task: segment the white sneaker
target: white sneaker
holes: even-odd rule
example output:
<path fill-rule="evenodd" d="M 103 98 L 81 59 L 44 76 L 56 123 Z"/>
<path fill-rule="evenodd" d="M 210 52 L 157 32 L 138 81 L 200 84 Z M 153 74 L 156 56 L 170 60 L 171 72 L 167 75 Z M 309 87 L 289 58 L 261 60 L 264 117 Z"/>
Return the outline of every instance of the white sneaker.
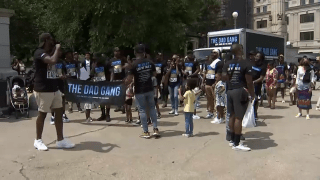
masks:
<path fill-rule="evenodd" d="M 221 123 L 219 119 L 217 117 L 212 121 L 210 122 L 213 124 L 220 124 Z"/>
<path fill-rule="evenodd" d="M 75 144 L 71 143 L 68 139 L 64 138 L 63 140 L 59 141 L 58 140 L 56 144 L 57 148 L 65 149 L 69 149 L 75 147 Z"/>
<path fill-rule="evenodd" d="M 200 119 L 200 116 L 197 115 L 193 115 L 193 119 L 196 120 Z"/>
<path fill-rule="evenodd" d="M 318 111 L 320 111 L 320 108 L 318 107 L 315 109 Z"/>
<path fill-rule="evenodd" d="M 168 113 L 170 114 L 174 114 L 175 112 L 175 110 L 172 110 Z"/>
<path fill-rule="evenodd" d="M 302 115 L 303 114 L 299 113 L 294 117 L 298 118 L 302 116 Z"/>
<path fill-rule="evenodd" d="M 310 116 L 308 115 L 306 115 L 306 120 L 310 120 Z"/>
<path fill-rule="evenodd" d="M 282 103 L 285 103 L 285 100 L 282 100 Z"/>
<path fill-rule="evenodd" d="M 244 144 L 240 144 L 237 146 L 233 146 L 232 149 L 235 150 L 247 151 L 251 151 L 251 149 L 250 148 L 243 145 Z"/>
<path fill-rule="evenodd" d="M 176 116 L 180 115 L 179 114 L 177 110 L 176 110 L 174 114 Z"/>
<path fill-rule="evenodd" d="M 231 139 L 229 142 L 229 146 L 232 147 L 234 146 L 234 143 Z"/>
<path fill-rule="evenodd" d="M 214 115 L 211 113 L 210 113 L 205 117 L 208 119 L 213 118 Z"/>
<path fill-rule="evenodd" d="M 42 151 L 47 151 L 48 149 L 42 141 L 43 140 L 39 139 L 34 141 L 34 146 L 37 150 Z"/>

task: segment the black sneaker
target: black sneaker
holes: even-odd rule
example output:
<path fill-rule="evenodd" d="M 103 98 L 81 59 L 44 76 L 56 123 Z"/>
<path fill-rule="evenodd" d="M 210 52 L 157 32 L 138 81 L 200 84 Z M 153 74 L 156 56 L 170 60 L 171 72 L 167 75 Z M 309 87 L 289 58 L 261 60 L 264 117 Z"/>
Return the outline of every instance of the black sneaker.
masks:
<path fill-rule="evenodd" d="M 107 115 L 106 118 L 106 122 L 110 122 L 111 120 L 110 115 Z"/>
<path fill-rule="evenodd" d="M 83 111 L 79 106 L 78 111 L 78 112 L 83 113 Z"/>
<path fill-rule="evenodd" d="M 160 119 L 161 119 L 161 114 L 159 112 L 157 118 Z"/>
<path fill-rule="evenodd" d="M 97 121 L 101 121 L 106 120 L 106 115 L 100 115 L 102 116 L 98 118 Z"/>
<path fill-rule="evenodd" d="M 127 122 L 129 123 L 133 123 L 133 120 L 132 119 Z"/>
<path fill-rule="evenodd" d="M 119 112 L 120 110 L 120 108 L 117 108 L 113 111 L 115 112 Z"/>
<path fill-rule="evenodd" d="M 240 140 L 245 140 L 245 136 L 244 138 L 243 134 L 241 134 Z"/>

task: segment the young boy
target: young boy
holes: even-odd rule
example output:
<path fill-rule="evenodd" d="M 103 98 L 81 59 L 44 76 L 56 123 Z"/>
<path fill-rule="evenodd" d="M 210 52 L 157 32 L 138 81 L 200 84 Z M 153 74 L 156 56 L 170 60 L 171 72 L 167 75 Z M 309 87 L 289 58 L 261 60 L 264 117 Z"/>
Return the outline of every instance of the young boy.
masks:
<path fill-rule="evenodd" d="M 225 83 L 221 81 L 221 77 L 222 76 L 218 75 L 216 77 L 217 82 L 215 87 L 216 105 L 217 110 L 217 114 L 216 118 L 212 121 L 211 122 L 211 123 L 216 124 L 221 124 L 223 121 L 224 114 L 224 110 L 226 105 L 226 85 Z"/>
<path fill-rule="evenodd" d="M 185 87 L 186 91 L 181 99 L 182 100 L 184 100 L 184 105 L 185 105 L 184 109 L 185 119 L 185 125 L 186 131 L 182 136 L 188 137 L 192 137 L 193 135 L 193 115 L 195 103 L 195 95 L 193 91 L 191 90 L 194 89 L 196 86 L 196 81 L 193 79 L 188 79 Z"/>

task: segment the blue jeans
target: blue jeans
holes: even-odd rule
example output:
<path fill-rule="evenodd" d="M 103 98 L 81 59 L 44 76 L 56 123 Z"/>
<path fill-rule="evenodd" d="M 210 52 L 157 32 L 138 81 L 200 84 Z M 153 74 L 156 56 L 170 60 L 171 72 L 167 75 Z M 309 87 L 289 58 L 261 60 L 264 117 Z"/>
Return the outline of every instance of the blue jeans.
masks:
<path fill-rule="evenodd" d="M 193 113 L 191 112 L 185 112 L 185 122 L 186 134 L 193 134 Z"/>
<path fill-rule="evenodd" d="M 179 90 L 178 92 L 179 86 L 180 85 L 175 85 L 177 86 L 172 86 L 174 87 L 170 86 L 168 87 L 170 95 L 171 104 L 172 108 L 172 110 L 178 110 L 178 105 L 179 101 L 178 98 Z"/>
<path fill-rule="evenodd" d="M 148 128 L 146 111 L 147 107 L 149 108 L 150 116 L 153 123 L 153 128 L 157 128 L 157 116 L 155 108 L 154 96 L 154 92 L 152 91 L 150 91 L 150 92 L 138 94 L 135 94 L 136 100 L 138 105 L 140 117 L 140 121 L 141 120 L 144 132 L 148 132 Z"/>

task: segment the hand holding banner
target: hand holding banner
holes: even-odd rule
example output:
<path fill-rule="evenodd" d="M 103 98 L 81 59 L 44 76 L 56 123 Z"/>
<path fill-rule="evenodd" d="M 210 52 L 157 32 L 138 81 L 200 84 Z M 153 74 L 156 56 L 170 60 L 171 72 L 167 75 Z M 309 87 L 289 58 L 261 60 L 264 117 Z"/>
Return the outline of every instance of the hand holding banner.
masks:
<path fill-rule="evenodd" d="M 124 105 L 125 101 L 125 93 L 126 89 L 125 85 L 121 82 L 98 82 L 84 81 L 73 79 L 66 79 L 65 83 L 65 94 L 66 100 L 70 102 L 81 103 L 94 103 L 102 105 L 117 105 L 119 106 Z"/>

